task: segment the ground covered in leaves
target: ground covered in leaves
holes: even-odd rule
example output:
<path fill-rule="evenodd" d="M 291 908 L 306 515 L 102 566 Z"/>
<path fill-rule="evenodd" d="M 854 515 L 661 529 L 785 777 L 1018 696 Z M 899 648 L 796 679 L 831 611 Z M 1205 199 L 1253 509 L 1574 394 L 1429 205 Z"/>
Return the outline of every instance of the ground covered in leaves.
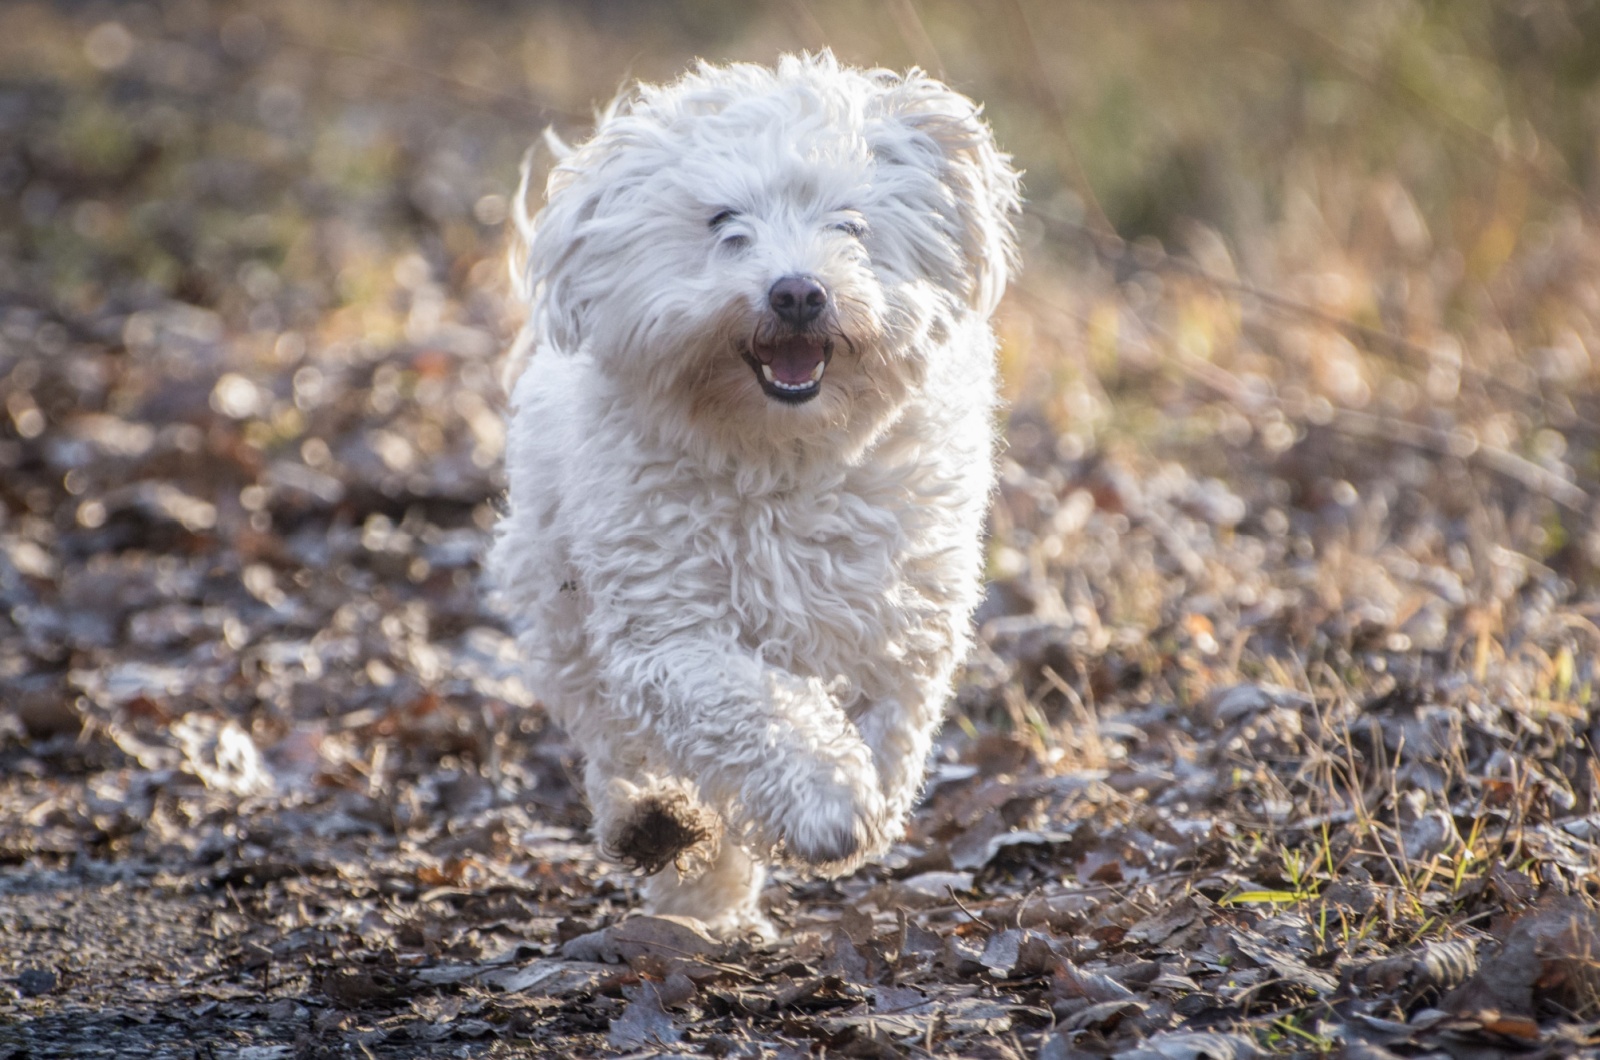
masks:
<path fill-rule="evenodd" d="M 0 949 L 0 1058 L 614 1055 L 1240 1058 L 1279 1053 L 1373 1057 L 1575 1056 L 1600 1049 L 1597 625 L 1597 235 L 1574 170 L 1529 126 L 1475 169 L 1433 141 L 1395 174 L 1348 179 L 1333 131 L 1286 149 L 1281 211 L 1247 225 L 1218 176 L 1168 224 L 1111 173 L 1079 170 L 1033 126 L 1060 118 L 1047 5 L 1003 5 L 999 52 L 984 53 L 952 4 L 885 4 L 882 25 L 822 3 L 776 19 L 688 4 L 644 23 L 623 6 L 450 9 L 384 5 L 381 17 L 291 4 L 7 5 L 0 13 Z M 690 921 L 629 917 L 639 881 L 595 858 L 567 746 L 529 697 L 477 569 L 498 498 L 502 403 L 495 360 L 516 322 L 502 283 L 506 197 L 522 147 L 544 121 L 575 129 L 636 53 L 666 74 L 694 52 L 764 55 L 821 33 L 858 59 L 955 65 L 1029 169 L 1028 271 L 1001 320 L 1014 396 L 980 636 L 909 835 L 884 861 L 831 884 L 779 876 L 766 895 L 785 937 L 767 947 L 712 942 Z M 1347 79 L 1436 32 L 1473 56 L 1471 28 L 1372 19 L 1344 55 Z M 1098 24 L 1084 31 L 1114 62 L 1187 62 L 1161 28 Z M 1492 210 L 1449 212 L 1476 179 L 1498 189 Z M 1530 75 L 1508 43 L 1505 106 Z M 1175 40 L 1206 32 L 1169 12 Z"/>

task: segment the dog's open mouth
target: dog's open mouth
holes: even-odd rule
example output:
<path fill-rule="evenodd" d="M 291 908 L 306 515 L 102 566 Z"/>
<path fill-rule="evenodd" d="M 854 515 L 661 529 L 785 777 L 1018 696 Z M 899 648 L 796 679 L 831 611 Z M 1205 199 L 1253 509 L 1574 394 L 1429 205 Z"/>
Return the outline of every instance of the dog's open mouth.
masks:
<path fill-rule="evenodd" d="M 808 401 L 820 392 L 822 379 L 832 354 L 833 341 L 819 336 L 800 335 L 763 344 L 758 342 L 746 348 L 743 355 L 754 371 L 765 393 L 770 397 L 787 403 L 798 404 Z"/>

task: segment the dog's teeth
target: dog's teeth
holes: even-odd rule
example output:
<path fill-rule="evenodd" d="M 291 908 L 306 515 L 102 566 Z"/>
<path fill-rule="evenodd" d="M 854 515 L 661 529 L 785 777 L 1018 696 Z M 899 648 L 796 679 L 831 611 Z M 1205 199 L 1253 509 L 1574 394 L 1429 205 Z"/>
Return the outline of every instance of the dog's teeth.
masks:
<path fill-rule="evenodd" d="M 826 365 L 826 361 L 819 361 L 811 375 L 811 380 L 813 383 L 818 381 L 822 378 Z"/>
<path fill-rule="evenodd" d="M 764 379 L 770 383 L 776 383 L 774 374 L 770 365 L 763 363 L 761 369 Z"/>

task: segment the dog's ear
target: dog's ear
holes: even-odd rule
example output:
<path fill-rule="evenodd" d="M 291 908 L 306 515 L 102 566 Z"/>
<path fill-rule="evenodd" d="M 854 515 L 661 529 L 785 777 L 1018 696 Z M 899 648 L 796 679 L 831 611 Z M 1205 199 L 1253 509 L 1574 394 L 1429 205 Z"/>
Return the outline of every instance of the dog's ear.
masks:
<path fill-rule="evenodd" d="M 920 268 L 952 283 L 973 308 L 988 314 L 1000 299 L 1016 257 L 1014 218 L 1020 207 L 1020 175 L 997 145 L 980 109 L 973 101 L 915 70 L 904 76 L 879 74 L 878 119 L 868 132 L 873 151 L 886 176 L 889 195 L 919 211 L 918 225 L 925 226 L 929 217 L 937 218 L 934 238 L 915 250 Z M 919 171 L 933 180 L 906 179 L 906 173 Z"/>
<path fill-rule="evenodd" d="M 525 155 L 513 217 L 522 245 L 521 260 L 512 259 L 513 281 L 519 294 L 530 306 L 530 317 L 519 342 L 549 346 L 573 354 L 582 346 L 593 293 L 582 289 L 583 262 L 589 240 L 582 229 L 595 214 L 606 184 L 593 178 L 608 152 L 606 144 L 598 139 L 575 149 L 565 143 L 551 130 L 546 130 L 542 144 L 552 163 L 546 183 L 545 206 L 533 215 L 528 209 L 528 193 L 538 144 Z M 621 97 L 599 118 L 603 122 L 623 104 Z"/>

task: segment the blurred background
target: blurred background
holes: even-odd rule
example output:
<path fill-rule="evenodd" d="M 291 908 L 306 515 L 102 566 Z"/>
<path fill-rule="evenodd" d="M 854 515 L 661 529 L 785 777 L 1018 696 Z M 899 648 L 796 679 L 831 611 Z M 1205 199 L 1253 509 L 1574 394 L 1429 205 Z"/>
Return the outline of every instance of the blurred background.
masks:
<path fill-rule="evenodd" d="M 503 404 L 494 369 L 521 312 L 508 296 L 506 215 L 520 157 L 545 126 L 581 139 L 597 107 L 628 78 L 668 79 L 693 59 L 754 60 L 827 44 L 852 63 L 926 67 L 977 98 L 1026 175 L 1025 266 L 999 317 L 1010 419 L 980 652 L 962 706 L 1049 744 L 1060 713 L 1087 695 L 1192 703 L 1217 683 L 1266 674 L 1292 685 L 1386 687 L 1458 674 L 1532 709 L 1586 719 L 1593 651 L 1597 405 L 1600 6 L 1581 0 L 1315 3 L 1205 2 L 581 3 L 7 3 L 0 12 L 0 664 L 14 737 L 81 735 L 84 726 L 201 716 L 275 746 L 303 725 L 345 727 L 439 706 L 473 764 L 494 757 L 508 727 L 538 728 L 476 574 L 499 494 Z M 284 751 L 322 769 L 321 742 Z M 550 799 L 581 818 L 558 782 Z"/>
<path fill-rule="evenodd" d="M 769 61 L 781 51 L 830 45 L 849 62 L 928 68 L 978 99 L 1026 175 L 1025 267 L 999 319 L 1012 422 L 984 616 L 998 636 L 1047 637 L 1079 669 L 1187 679 L 1294 649 L 1337 664 L 1355 648 L 1391 649 L 1412 666 L 1514 660 L 1505 605 L 1528 597 L 1577 608 L 1546 648 L 1570 689 L 1587 685 L 1589 592 L 1600 541 L 1593 530 L 1599 294 L 1593 199 L 1600 176 L 1600 7 L 1587 1 L 1129 2 L 642 3 L 172 3 L 9 3 L 0 9 L 0 497 L 7 615 L 0 679 L 41 691 L 42 725 L 78 725 L 74 672 L 218 644 L 231 674 L 259 637 L 244 607 L 320 625 L 369 591 L 387 603 L 350 621 L 359 660 L 427 691 L 430 672 L 408 657 L 389 599 L 421 599 L 419 644 L 487 630 L 474 567 L 499 488 L 502 407 L 494 367 L 519 318 L 505 283 L 508 205 L 520 156 L 546 125 L 581 139 L 596 107 L 629 78 L 668 79 L 694 59 Z M 1149 649 L 1156 632 L 1174 649 L 1209 645 L 1192 667 Z M 184 585 L 123 570 L 160 559 Z M 238 589 L 237 604 L 210 605 L 210 578 Z M 290 665 L 296 696 L 329 687 Z"/>
<path fill-rule="evenodd" d="M 1177 880 L 1162 896 L 1301 903 L 1349 865 L 1390 896 L 1350 912 L 1343 953 L 1449 935 L 1535 893 L 1527 875 L 1483 884 L 1484 865 L 1521 865 L 1543 886 L 1592 887 L 1596 875 L 1594 662 L 1600 621 L 1600 363 L 1600 4 L 1587 0 L 1036 0 L 429 2 L 8 0 L 0 6 L 0 864 L 87 881 L 105 864 L 166 881 L 199 910 L 242 892 L 256 920 L 216 921 L 211 937 L 261 936 L 223 963 L 243 989 L 262 989 L 258 950 L 301 969 L 273 986 L 362 1002 L 342 970 L 559 941 L 629 907 L 633 882 L 594 862 L 568 748 L 533 706 L 477 570 L 502 491 L 500 357 L 521 319 L 507 284 L 507 216 L 522 154 L 546 126 L 581 140 L 599 107 L 629 78 L 669 79 L 696 58 L 757 61 L 824 45 L 856 64 L 926 68 L 977 99 L 1025 175 L 1024 266 L 997 320 L 1009 412 L 979 637 L 936 762 L 937 783 L 896 864 L 964 870 L 976 902 L 1077 879 L 1061 926 L 1091 948 L 1145 913 L 1107 906 L 1119 881 Z M 60 961 L 115 992 L 93 910 L 70 931 L 18 935 L 7 964 Z M 1040 875 L 992 865 L 996 828 L 1053 827 Z M 172 969 L 172 953 L 131 931 L 114 945 Z M 815 883 L 797 914 L 810 916 L 846 892 Z M 1195 976 L 1234 990 L 1234 954 Z M 969 929 L 953 906 L 928 914 L 941 933 Z M 1017 796 L 1008 777 L 1059 778 Z M 77 916 L 51 897 L 30 916 Z"/>

